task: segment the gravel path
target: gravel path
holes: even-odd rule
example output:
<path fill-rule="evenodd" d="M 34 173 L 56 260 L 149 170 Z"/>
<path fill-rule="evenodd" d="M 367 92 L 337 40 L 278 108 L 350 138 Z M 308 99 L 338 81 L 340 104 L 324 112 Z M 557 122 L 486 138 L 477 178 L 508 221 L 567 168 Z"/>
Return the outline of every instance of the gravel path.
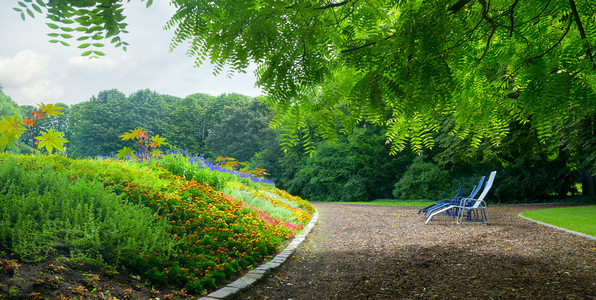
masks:
<path fill-rule="evenodd" d="M 590 240 L 528 221 L 517 216 L 520 212 L 549 206 L 489 206 L 492 224 L 468 223 L 458 226 L 449 216 L 439 216 L 428 225 L 424 225 L 424 216 L 417 214 L 418 207 L 379 206 L 349 204 L 313 203 L 319 212 L 319 220 L 315 228 L 287 262 L 258 284 L 242 293 L 237 294 L 236 299 L 410 299 L 418 298 L 529 299 L 596 299 L 596 241 Z"/>

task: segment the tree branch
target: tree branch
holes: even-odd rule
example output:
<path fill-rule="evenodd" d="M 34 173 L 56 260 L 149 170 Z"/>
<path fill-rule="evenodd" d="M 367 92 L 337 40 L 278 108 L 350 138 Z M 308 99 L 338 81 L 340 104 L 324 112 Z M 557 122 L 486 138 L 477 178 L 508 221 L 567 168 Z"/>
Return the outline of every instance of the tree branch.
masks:
<path fill-rule="evenodd" d="M 488 11 L 488 6 L 485 0 L 478 0 L 478 1 L 482 6 L 482 16 L 491 26 L 491 31 L 487 40 L 486 47 L 486 48 L 479 60 L 482 60 L 488 51 L 490 46 L 490 43 L 494 34 L 496 30 L 496 26 L 493 20 L 487 15 Z"/>
<path fill-rule="evenodd" d="M 452 12 L 454 14 L 458 12 L 461 9 L 467 4 L 471 1 L 469 0 L 460 0 L 454 4 L 447 9 Z"/>
<path fill-rule="evenodd" d="M 518 0 L 515 0 L 515 1 L 512 5 L 510 9 L 510 22 L 511 26 L 510 33 L 510 37 L 514 36 L 513 35 L 514 29 L 514 10 L 517 4 L 518 4 Z"/>
<path fill-rule="evenodd" d="M 378 42 L 371 42 L 364 45 L 357 47 L 349 49 L 343 50 L 342 49 L 341 53 L 346 53 L 359 50 L 363 48 L 365 48 L 376 44 Z"/>
<path fill-rule="evenodd" d="M 316 10 L 322 10 L 326 9 L 331 8 L 342 6 L 350 2 L 348 1 L 350 0 L 346 0 L 338 3 L 331 3 L 324 6 L 318 7 L 313 9 Z"/>
<path fill-rule="evenodd" d="M 570 18 L 569 23 L 565 31 L 558 41 L 554 44 L 548 49 L 544 52 L 536 56 L 529 58 L 525 59 L 512 73 L 507 76 L 507 80 L 508 79 L 512 78 L 514 74 L 518 72 L 525 64 L 533 60 L 541 57 L 545 55 L 551 51 L 561 43 L 564 38 L 568 33 L 570 30 L 572 22 L 572 18 Z"/>
<path fill-rule="evenodd" d="M 588 42 L 587 39 L 580 17 L 575 4 L 575 0 L 569 0 L 570 7 L 572 11 L 573 17 L 578 28 L 580 33 L 580 37 L 584 40 L 584 47 L 586 50 L 586 54 L 594 66 L 593 67 L 594 70 L 596 70 L 596 65 L 594 61 L 594 59 L 591 52 L 591 47 Z"/>

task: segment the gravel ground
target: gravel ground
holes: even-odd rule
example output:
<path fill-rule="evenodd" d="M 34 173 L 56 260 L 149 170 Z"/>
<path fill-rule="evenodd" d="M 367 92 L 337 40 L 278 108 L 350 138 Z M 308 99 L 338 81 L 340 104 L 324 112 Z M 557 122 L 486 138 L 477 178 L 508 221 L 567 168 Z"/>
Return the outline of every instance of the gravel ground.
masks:
<path fill-rule="evenodd" d="M 429 225 L 425 225 L 423 215 L 417 215 L 418 207 L 381 206 L 325 203 L 313 203 L 319 212 L 319 221 L 311 233 L 288 261 L 255 286 L 237 295 L 237 299 L 398 299 L 430 298 L 447 299 L 451 298 L 494 299 L 596 299 L 596 241 L 587 239 L 528 221 L 517 216 L 520 212 L 554 206 L 489 206 L 492 224 L 468 223 L 458 226 L 452 218 L 443 215 L 435 218 Z"/>

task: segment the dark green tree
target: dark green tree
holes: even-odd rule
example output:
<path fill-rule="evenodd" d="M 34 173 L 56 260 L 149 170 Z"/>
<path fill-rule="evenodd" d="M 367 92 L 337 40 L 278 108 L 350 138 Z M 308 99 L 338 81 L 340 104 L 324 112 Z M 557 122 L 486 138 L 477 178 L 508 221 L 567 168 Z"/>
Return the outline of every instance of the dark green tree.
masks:
<path fill-rule="evenodd" d="M 176 147 L 187 150 L 192 153 L 198 154 L 206 152 L 205 140 L 207 137 L 208 128 L 206 122 L 206 107 L 208 102 L 215 97 L 205 94 L 193 94 L 175 103 L 174 108 L 170 111 L 169 118 L 169 122 L 167 125 L 167 134 L 168 142 Z"/>
<path fill-rule="evenodd" d="M 176 100 L 165 101 L 167 97 L 148 90 L 140 90 L 127 97 L 118 90 L 113 89 L 100 92 L 97 96 L 93 96 L 89 101 L 76 104 L 71 107 L 69 122 L 70 155 L 76 157 L 91 157 L 99 154 L 110 155 L 123 147 L 123 142 L 121 142 L 119 136 L 126 132 L 136 128 L 143 128 L 151 135 L 165 136 L 170 103 L 176 103 Z"/>
<path fill-rule="evenodd" d="M 254 99 L 250 102 L 238 102 L 230 106 L 226 106 L 222 113 L 222 118 L 221 122 L 213 127 L 210 132 L 207 141 L 208 146 L 213 152 L 219 156 L 230 157 L 242 162 L 246 162 L 257 153 L 272 145 L 277 141 L 275 132 L 268 126 L 271 118 L 270 112 L 264 104 L 260 103 L 258 99 Z"/>
<path fill-rule="evenodd" d="M 0 116 L 7 116 L 11 117 L 16 114 L 20 116 L 20 112 L 19 107 L 8 95 L 4 94 L 2 86 L 0 84 Z"/>
<path fill-rule="evenodd" d="M 290 151 L 280 158 L 280 165 L 294 168 L 294 172 L 283 171 L 282 176 L 277 175 L 272 178 L 280 177 L 279 183 L 281 187 L 312 201 L 372 201 L 370 200 L 392 198 L 392 192 L 396 178 L 403 174 L 413 158 L 411 152 L 400 153 L 396 156 L 389 156 L 390 146 L 378 146 L 384 139 L 384 129 L 379 127 L 358 128 L 352 137 L 342 136 L 335 142 L 324 140 L 317 143 L 316 149 L 311 156 L 302 154 L 298 151 Z"/>

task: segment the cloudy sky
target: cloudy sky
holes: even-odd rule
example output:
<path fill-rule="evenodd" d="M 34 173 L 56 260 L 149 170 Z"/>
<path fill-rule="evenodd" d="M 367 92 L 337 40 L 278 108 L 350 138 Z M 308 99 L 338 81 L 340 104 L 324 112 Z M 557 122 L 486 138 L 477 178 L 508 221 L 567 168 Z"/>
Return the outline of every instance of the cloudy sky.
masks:
<path fill-rule="evenodd" d="M 107 53 L 106 57 L 91 60 L 80 56 L 82 51 L 74 46 L 68 47 L 49 43 L 47 34 L 52 31 L 44 24 L 48 21 L 39 14 L 33 19 L 29 18 L 24 22 L 12 8 L 18 5 L 16 0 L 1 0 L 0 5 L 0 82 L 4 92 L 20 105 L 59 102 L 70 104 L 85 101 L 103 90 L 115 88 L 128 95 L 140 89 L 148 88 L 159 93 L 182 97 L 199 92 L 216 96 L 222 93 L 238 93 L 250 96 L 260 96 L 262 91 L 254 86 L 255 80 L 251 69 L 245 74 L 236 74 L 229 79 L 225 74 L 213 75 L 213 65 L 206 64 L 198 68 L 194 67 L 194 59 L 185 55 L 186 48 L 181 47 L 169 53 L 169 43 L 174 33 L 161 29 L 175 10 L 165 0 L 155 1 L 150 8 L 145 8 L 145 2 L 133 1 L 125 6 L 129 33 L 121 37 L 130 44 L 127 52 L 107 44 L 101 51 Z"/>

